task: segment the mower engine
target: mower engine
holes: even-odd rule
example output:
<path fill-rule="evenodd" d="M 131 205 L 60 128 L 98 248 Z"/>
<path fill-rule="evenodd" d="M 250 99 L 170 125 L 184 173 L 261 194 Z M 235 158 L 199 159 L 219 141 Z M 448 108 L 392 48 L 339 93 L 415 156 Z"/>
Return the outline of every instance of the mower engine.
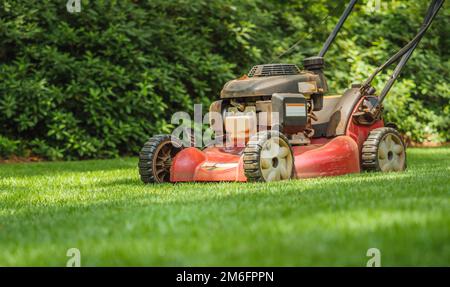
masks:
<path fill-rule="evenodd" d="M 222 116 L 223 121 L 218 121 L 216 116 L 210 117 L 210 125 L 217 135 L 222 135 L 225 129 L 225 137 L 221 137 L 236 146 L 245 146 L 248 141 L 256 132 L 273 129 L 278 130 L 289 138 L 290 145 L 304 145 L 310 143 L 310 139 L 314 134 L 311 121 L 315 119 L 314 111 L 320 111 L 323 106 L 323 95 L 327 90 L 326 82 L 322 72 L 323 64 L 323 57 L 306 58 L 304 64 L 307 71 L 302 71 L 294 64 L 276 64 L 258 65 L 252 68 L 247 76 L 226 83 L 221 93 L 221 100 L 214 102 L 210 108 L 210 113 Z"/>

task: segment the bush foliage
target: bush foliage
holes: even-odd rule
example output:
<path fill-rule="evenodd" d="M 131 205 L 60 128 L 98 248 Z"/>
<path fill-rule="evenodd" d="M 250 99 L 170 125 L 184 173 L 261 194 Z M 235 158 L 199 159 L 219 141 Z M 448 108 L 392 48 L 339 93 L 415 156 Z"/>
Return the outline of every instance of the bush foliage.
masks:
<path fill-rule="evenodd" d="M 149 135 L 161 132 L 171 132 L 170 117 L 174 111 L 192 111 L 194 103 L 208 104 L 217 97 L 224 83 L 247 72 L 252 65 L 272 61 L 300 63 L 304 57 L 316 54 L 336 22 L 346 1 L 268 0 L 194 0 L 176 0 L 128 1 L 110 0 L 82 1 L 82 13 L 68 13 L 64 1 L 3 0 L 0 9 L 0 156 L 30 153 L 50 159 L 63 159 L 107 157 L 136 153 Z M 450 121 L 449 90 L 449 48 L 450 34 L 448 22 L 449 10 L 446 3 L 394 87 L 386 103 L 387 119 L 397 123 L 400 129 L 415 141 L 448 141 Z M 353 82 L 361 82 L 379 65 L 416 34 L 429 1 L 416 1 L 383 1 L 379 8 L 376 1 L 365 1 L 357 7 L 327 55 L 327 72 L 332 90 L 341 92 Z M 300 39 L 304 40 L 281 60 L 276 57 Z M 375 84 L 382 87 L 386 75 Z"/>

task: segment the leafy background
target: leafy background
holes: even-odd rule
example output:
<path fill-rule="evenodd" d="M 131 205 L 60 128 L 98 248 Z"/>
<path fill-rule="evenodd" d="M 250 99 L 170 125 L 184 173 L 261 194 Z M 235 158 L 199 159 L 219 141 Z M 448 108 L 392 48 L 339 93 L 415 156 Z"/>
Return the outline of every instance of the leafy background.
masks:
<path fill-rule="evenodd" d="M 37 156 L 49 159 L 105 158 L 136 153 L 142 144 L 151 134 L 171 131 L 170 116 L 174 111 L 192 111 L 194 103 L 202 103 L 206 106 L 217 97 L 224 83 L 247 72 L 254 65 L 273 61 L 300 63 L 304 57 L 315 55 L 335 24 L 347 1 L 310 0 L 174 0 L 130 1 L 98 0 L 94 1 L 82 0 L 82 13 L 71 14 L 66 11 L 66 1 L 46 0 L 3 0 L 0 4 L 0 157 L 21 156 Z M 385 103 L 387 120 L 397 123 L 400 129 L 413 141 L 445 142 L 450 140 L 449 46 L 450 36 L 449 19 L 450 9 L 447 1 L 393 88 Z M 364 80 L 374 69 L 413 37 L 421 23 L 429 1 L 382 1 L 368 0 L 358 4 L 327 56 L 327 74 L 332 92 L 341 92 L 352 83 Z M 295 49 L 280 59 L 276 57 L 300 39 L 304 39 Z M 379 90 L 388 74 L 384 74 L 375 83 Z"/>

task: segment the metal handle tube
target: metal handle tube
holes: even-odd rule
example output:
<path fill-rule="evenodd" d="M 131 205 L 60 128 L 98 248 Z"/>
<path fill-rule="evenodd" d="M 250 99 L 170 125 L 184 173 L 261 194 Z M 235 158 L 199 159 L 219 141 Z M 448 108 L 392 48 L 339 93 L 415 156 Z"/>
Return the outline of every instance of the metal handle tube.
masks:
<path fill-rule="evenodd" d="M 358 0 L 351 0 L 341 16 L 338 23 L 337 24 L 334 28 L 332 32 L 327 39 L 318 55 L 320 57 L 324 57 L 328 50 L 330 46 L 336 37 L 341 28 L 351 12 L 357 1 Z"/>
<path fill-rule="evenodd" d="M 387 84 L 383 90 L 386 93 L 383 95 L 383 99 L 400 73 L 403 67 L 409 59 L 412 53 L 417 46 L 420 41 L 431 24 L 434 18 L 443 4 L 444 0 L 434 0 L 430 5 L 426 14 L 424 22 L 421 27 L 417 35 L 406 45 L 386 62 L 375 70 L 375 71 L 365 82 L 362 87 L 362 90 L 367 90 L 373 80 L 377 74 L 383 70 L 402 57 L 402 59 L 398 65 L 396 71 Z"/>
<path fill-rule="evenodd" d="M 381 104 L 388 93 L 401 72 L 403 68 L 409 59 L 416 48 L 420 41 L 423 36 L 423 33 L 422 35 L 409 50 L 406 54 L 403 55 L 400 61 L 396 67 L 393 73 L 384 87 L 379 97 L 379 104 Z M 430 5 L 423 23 L 422 28 L 426 31 L 430 25 L 435 16 L 443 4 L 444 0 L 438 0 Z"/>

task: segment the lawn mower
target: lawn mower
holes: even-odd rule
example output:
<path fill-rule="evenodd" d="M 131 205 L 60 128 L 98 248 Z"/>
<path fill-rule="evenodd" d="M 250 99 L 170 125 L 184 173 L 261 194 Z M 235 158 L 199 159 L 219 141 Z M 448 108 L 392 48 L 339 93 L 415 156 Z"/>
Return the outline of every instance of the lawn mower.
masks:
<path fill-rule="evenodd" d="M 340 175 L 365 171 L 379 171 L 386 172 L 403 171 L 406 167 L 406 146 L 394 123 L 384 123 L 382 103 L 400 73 L 443 4 L 444 0 L 432 0 L 422 25 L 416 36 L 393 56 L 375 70 L 366 81 L 360 84 L 354 84 L 341 95 L 330 95 L 324 73 L 324 57 L 339 31 L 356 4 L 357 0 L 351 0 L 317 56 L 304 59 L 302 71 L 294 64 L 267 64 L 254 66 L 247 75 L 226 83 L 221 91 L 220 100 L 212 102 L 209 113 L 222 116 L 222 121 L 210 116 L 210 128 L 216 132 L 216 144 L 204 147 L 182 146 L 172 135 L 158 135 L 148 139 L 140 153 L 138 166 L 141 179 L 144 183 L 178 182 L 253 181 L 267 182 L 290 179 Z M 371 84 L 375 76 L 395 62 L 399 62 L 379 95 Z M 223 144 L 224 140 L 229 143 L 243 142 L 243 145 Z"/>

